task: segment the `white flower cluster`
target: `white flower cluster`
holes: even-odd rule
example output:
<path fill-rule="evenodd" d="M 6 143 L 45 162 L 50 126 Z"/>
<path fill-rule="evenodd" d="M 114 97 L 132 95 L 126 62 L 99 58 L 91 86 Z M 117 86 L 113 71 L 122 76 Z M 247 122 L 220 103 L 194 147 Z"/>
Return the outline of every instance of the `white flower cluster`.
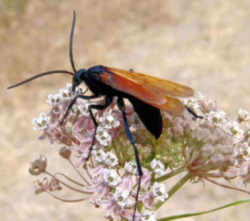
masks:
<path fill-rule="evenodd" d="M 108 111 L 106 112 L 99 118 L 99 122 L 102 127 L 106 129 L 111 129 L 116 128 L 120 126 L 120 123 L 111 112 L 112 111 Z"/>
<path fill-rule="evenodd" d="M 34 130 L 45 130 L 48 126 L 48 125 L 50 118 L 47 114 L 43 113 L 40 113 L 40 116 L 38 118 L 34 118 L 32 122 Z"/>
<path fill-rule="evenodd" d="M 168 197 L 168 194 L 165 189 L 165 185 L 166 184 L 162 183 L 155 182 L 152 187 L 153 196 L 154 196 L 156 201 L 164 202 Z"/>
<path fill-rule="evenodd" d="M 117 156 L 113 153 L 109 151 L 110 152 L 106 152 L 101 148 L 95 148 L 92 153 L 94 157 L 96 162 L 100 163 L 104 163 L 106 166 L 110 167 L 114 167 L 118 165 L 118 160 Z"/>
<path fill-rule="evenodd" d="M 106 155 L 105 151 L 101 148 L 94 148 L 94 151 L 93 149 L 92 153 L 96 162 L 100 163 L 105 161 Z"/>
<path fill-rule="evenodd" d="M 154 172 L 156 176 L 156 178 L 157 178 L 165 174 L 166 170 L 165 169 L 165 165 L 159 160 L 153 159 L 150 164 L 150 165 Z"/>
<path fill-rule="evenodd" d="M 98 123 L 99 123 L 96 134 L 96 138 L 101 145 L 106 146 L 110 145 L 112 140 L 112 138 L 110 132 L 111 130 L 116 128 L 119 127 L 120 123 L 113 114 L 109 111 L 107 112 L 105 112 L 100 118 L 99 116 Z"/>
<path fill-rule="evenodd" d="M 76 88 L 75 94 L 73 94 L 72 89 L 72 85 L 70 84 L 66 84 L 66 87 L 59 90 L 59 92 L 55 94 L 52 94 L 48 95 L 47 102 L 51 107 L 58 105 L 63 101 L 68 101 L 72 99 L 75 95 L 83 93 L 81 88 Z"/>
<path fill-rule="evenodd" d="M 135 162 L 133 161 L 129 161 L 131 162 L 126 162 L 124 167 L 125 171 L 129 172 L 128 173 L 136 175 L 137 173 L 137 166 Z"/>
<path fill-rule="evenodd" d="M 249 112 L 241 108 L 238 110 L 238 117 L 240 121 L 250 121 L 250 116 Z"/>
<path fill-rule="evenodd" d="M 122 208 L 126 207 L 133 203 L 131 199 L 129 198 L 130 194 L 130 191 L 122 189 L 124 188 L 116 188 L 114 195 L 114 198 L 117 204 Z"/>
<path fill-rule="evenodd" d="M 105 168 L 104 171 L 103 176 L 105 183 L 111 187 L 116 187 L 121 181 L 121 177 L 120 177 L 115 169 L 109 169 Z"/>
<path fill-rule="evenodd" d="M 108 131 L 109 130 L 107 130 L 103 127 L 102 126 L 98 126 L 96 133 L 96 138 L 99 143 L 104 146 L 107 146 L 111 144 L 112 138 Z"/>
<path fill-rule="evenodd" d="M 186 169 L 192 177 L 202 180 L 208 177 L 223 177 L 229 180 L 240 175 L 245 182 L 249 182 L 250 142 L 250 126 L 245 126 L 250 120 L 250 116 L 247 111 L 240 109 L 236 120 L 231 120 L 226 113 L 217 108 L 215 102 L 205 99 L 201 94 L 197 97 L 185 100 L 185 104 L 201 118 L 194 119 L 194 116 L 186 111 L 180 116 L 176 116 L 166 113 L 161 114 L 168 122 L 168 126 L 164 129 L 166 133 L 162 133 L 160 142 L 151 142 L 152 136 L 147 137 L 146 129 L 136 115 L 131 105 L 126 106 L 129 128 L 135 132 L 135 141 L 138 148 L 140 161 L 143 172 L 141 179 L 141 187 L 137 201 L 138 209 L 135 214 L 136 220 L 147 221 L 157 221 L 155 210 L 173 195 L 167 193 L 164 182 L 170 176 L 164 176 L 168 170 L 171 175 L 181 172 Z M 90 101 L 80 99 L 73 107 L 72 114 L 67 117 L 63 123 L 58 126 L 67 109 L 70 102 L 75 96 L 72 92 L 71 85 L 67 85 L 66 88 L 60 90 L 57 94 L 48 96 L 48 102 L 52 110 L 48 114 L 42 113 L 38 118 L 33 120 L 34 130 L 44 130 L 45 137 L 64 145 L 70 150 L 76 151 L 85 171 L 83 178 L 80 192 L 88 193 L 92 202 L 98 207 L 106 209 L 106 217 L 112 220 L 131 220 L 135 206 L 138 184 L 138 171 L 137 164 L 133 160 L 132 149 L 122 148 L 129 145 L 122 122 L 122 114 L 112 105 L 104 110 L 92 110 L 98 125 L 97 129 L 89 113 Z M 73 155 L 66 152 L 63 156 L 68 159 Z M 90 160 L 86 162 L 86 156 L 90 156 Z M 93 151 L 89 152 L 93 144 Z M 81 93 L 79 88 L 76 93 Z M 157 159 L 152 159 L 155 155 Z"/>

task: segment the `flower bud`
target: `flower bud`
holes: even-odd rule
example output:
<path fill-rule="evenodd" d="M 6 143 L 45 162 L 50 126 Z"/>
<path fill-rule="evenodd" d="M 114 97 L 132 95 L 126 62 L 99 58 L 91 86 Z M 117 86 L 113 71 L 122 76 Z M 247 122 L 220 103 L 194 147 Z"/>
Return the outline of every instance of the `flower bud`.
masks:
<path fill-rule="evenodd" d="M 61 147 L 63 148 L 60 148 L 59 152 L 60 156 L 66 159 L 69 159 L 71 155 L 71 150 L 70 149 L 66 147 Z"/>
<path fill-rule="evenodd" d="M 45 172 L 47 167 L 47 161 L 46 157 L 42 156 L 39 157 L 39 158 L 35 160 L 31 163 L 31 168 L 30 166 L 29 171 L 31 175 L 36 175 L 34 176 L 40 175 L 40 174 Z"/>

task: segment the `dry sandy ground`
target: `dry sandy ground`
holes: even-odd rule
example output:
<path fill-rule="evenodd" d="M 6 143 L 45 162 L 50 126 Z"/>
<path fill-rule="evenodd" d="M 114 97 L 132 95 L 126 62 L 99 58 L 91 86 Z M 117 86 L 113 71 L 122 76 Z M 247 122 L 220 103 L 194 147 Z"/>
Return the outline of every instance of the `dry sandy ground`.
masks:
<path fill-rule="evenodd" d="M 35 73 L 53 69 L 70 69 L 68 55 L 68 40 L 73 8 L 77 10 L 77 26 L 75 46 L 75 59 L 78 67 L 88 67 L 95 64 L 102 64 L 127 69 L 132 68 L 138 71 L 156 75 L 190 85 L 208 96 L 217 100 L 220 107 L 224 109 L 233 116 L 236 110 L 240 107 L 250 110 L 250 73 L 250 0 L 244 0 L 146 0 L 128 1 L 114 0 L 103 1 L 93 0 L 74 0 L 70 1 L 48 0 L 38 1 L 24 0 L 8 1 L 0 0 L 0 49 L 1 99 L 0 120 L 1 124 L 0 143 L 0 180 L 0 208 L 1 220 L 35 221 L 46 220 L 103 220 L 101 211 L 93 208 L 86 202 L 71 205 L 59 202 L 46 195 L 37 196 L 33 194 L 32 183 L 33 178 L 28 173 L 29 162 L 40 153 L 48 155 L 52 161 L 49 166 L 53 171 L 66 169 L 67 164 L 58 162 L 57 156 L 53 155 L 55 149 L 45 142 L 37 141 L 38 134 L 32 130 L 31 120 L 47 109 L 45 101 L 48 94 L 56 91 L 65 85 L 66 77 L 53 77 L 41 80 L 12 91 L 6 91 L 7 86 Z M 188 184 L 159 212 L 160 216 L 212 208 L 237 199 L 244 199 L 248 196 L 206 184 Z M 209 215 L 186 219 L 203 221 L 220 220 L 249 220 L 249 205 L 229 209 Z"/>

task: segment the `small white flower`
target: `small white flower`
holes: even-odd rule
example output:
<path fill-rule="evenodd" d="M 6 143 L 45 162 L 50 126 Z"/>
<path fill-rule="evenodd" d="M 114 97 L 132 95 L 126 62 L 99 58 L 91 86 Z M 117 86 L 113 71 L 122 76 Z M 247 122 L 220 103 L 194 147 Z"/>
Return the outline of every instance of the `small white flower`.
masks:
<path fill-rule="evenodd" d="M 50 106 L 55 106 L 60 104 L 62 100 L 62 98 L 60 94 L 53 94 L 55 95 L 51 94 L 49 95 L 48 96 L 48 97 L 46 101 Z"/>
<path fill-rule="evenodd" d="M 136 175 L 137 173 L 137 167 L 135 162 L 131 161 L 130 162 L 126 162 L 124 167 L 125 171 L 127 171 L 129 173 Z"/>
<path fill-rule="evenodd" d="M 97 128 L 96 137 L 97 140 L 101 145 L 106 146 L 110 145 L 112 140 L 111 136 L 106 129 L 100 126 Z"/>
<path fill-rule="evenodd" d="M 77 87 L 74 94 L 73 93 L 72 88 L 72 84 L 67 83 L 65 88 L 60 89 L 59 92 L 59 93 L 64 100 L 71 100 L 74 96 L 82 93 L 82 89 L 79 87 Z"/>
<path fill-rule="evenodd" d="M 131 132 L 135 132 L 137 129 L 137 125 L 136 124 L 132 124 L 129 128 Z"/>
<path fill-rule="evenodd" d="M 163 202 L 167 197 L 168 199 L 168 193 L 166 193 L 165 189 L 165 185 L 162 183 L 155 182 L 152 187 L 153 196 L 155 197 L 156 201 L 160 201 Z"/>
<path fill-rule="evenodd" d="M 144 210 L 142 214 L 141 220 L 144 221 L 156 221 L 157 219 L 156 220 L 156 215 L 155 211 L 150 210 L 146 209 L 148 210 Z"/>
<path fill-rule="evenodd" d="M 250 147 L 248 143 L 249 142 L 245 142 L 243 143 L 242 144 L 242 153 L 243 157 L 246 161 L 250 161 Z"/>
<path fill-rule="evenodd" d="M 250 116 L 249 112 L 241 108 L 238 110 L 238 114 L 239 120 L 244 121 L 249 121 L 250 120 Z"/>
<path fill-rule="evenodd" d="M 43 130 L 47 128 L 48 126 L 48 122 L 49 124 L 50 117 L 44 113 L 40 113 L 40 116 L 38 118 L 34 118 L 32 122 L 34 130 Z"/>
<path fill-rule="evenodd" d="M 230 123 L 230 127 L 233 134 L 242 133 L 243 130 L 241 128 L 238 122 L 234 121 Z"/>
<path fill-rule="evenodd" d="M 235 121 L 231 121 L 233 122 L 228 122 L 228 125 L 227 126 L 229 127 L 230 131 L 235 139 L 235 142 L 237 142 L 241 140 L 243 138 L 244 134 L 244 130 L 242 130 L 239 123 Z"/>
<path fill-rule="evenodd" d="M 208 120 L 212 123 L 216 124 L 223 123 L 226 119 L 225 120 L 226 116 L 226 113 L 223 111 L 211 111 L 208 116 Z"/>
<path fill-rule="evenodd" d="M 83 91 L 81 87 L 77 87 L 75 90 L 75 95 L 83 94 Z M 72 87 L 70 83 L 70 90 L 72 90 Z"/>
<path fill-rule="evenodd" d="M 152 160 L 150 164 L 151 168 L 155 171 L 154 172 L 157 176 L 158 177 L 164 175 L 165 171 L 165 165 L 159 160 L 153 159 L 155 160 Z"/>
<path fill-rule="evenodd" d="M 68 100 L 72 99 L 73 94 L 71 90 L 72 89 L 64 88 L 62 89 L 60 89 L 59 92 L 61 95 L 61 96 L 64 100 Z"/>
<path fill-rule="evenodd" d="M 70 112 L 70 115 L 74 115 L 73 116 L 79 113 L 79 110 L 78 105 L 73 105 Z"/>
<path fill-rule="evenodd" d="M 109 129 L 115 128 L 119 126 L 120 124 L 120 122 L 115 118 L 114 114 L 111 114 L 111 112 L 109 112 L 105 113 L 101 118 L 100 116 L 99 121 L 104 128 Z"/>
<path fill-rule="evenodd" d="M 118 159 L 115 154 L 111 152 L 107 152 L 105 156 L 105 159 L 104 160 L 105 164 L 111 167 L 113 167 L 117 165 L 118 163 Z"/>
<path fill-rule="evenodd" d="M 104 169 L 103 177 L 105 182 L 106 183 L 110 186 L 113 187 L 117 186 L 121 181 L 121 177 L 118 174 L 115 169 Z"/>
<path fill-rule="evenodd" d="M 123 208 L 127 206 L 129 205 L 127 204 L 130 204 L 129 196 L 130 192 L 121 188 L 116 188 L 116 190 L 114 194 L 114 198 L 116 202 L 119 206 Z"/>
<path fill-rule="evenodd" d="M 80 112 L 83 116 L 87 116 L 86 117 L 90 115 L 89 109 L 88 108 L 90 104 L 90 103 L 86 101 L 81 103 L 78 105 L 78 108 Z"/>
<path fill-rule="evenodd" d="M 106 158 L 106 153 L 102 150 L 104 149 L 98 148 L 100 149 L 94 149 L 92 153 L 94 157 L 95 160 L 100 163 L 100 162 L 104 162 Z"/>

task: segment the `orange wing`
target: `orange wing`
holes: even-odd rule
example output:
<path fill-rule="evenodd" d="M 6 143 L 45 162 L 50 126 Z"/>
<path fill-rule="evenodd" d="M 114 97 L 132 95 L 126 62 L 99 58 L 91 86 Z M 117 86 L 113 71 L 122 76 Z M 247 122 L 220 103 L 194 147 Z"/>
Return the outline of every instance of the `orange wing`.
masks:
<path fill-rule="evenodd" d="M 193 96 L 193 89 L 189 87 L 164 79 L 155 77 L 132 71 L 128 71 L 115 68 L 105 67 L 107 68 L 109 72 L 113 73 L 113 74 L 121 76 L 129 80 L 131 80 L 142 85 L 146 85 L 146 87 L 149 87 L 155 91 L 157 91 L 165 94 L 168 95 L 180 97 L 188 97 Z"/>
<path fill-rule="evenodd" d="M 169 96 L 188 97 L 193 95 L 193 91 L 191 88 L 166 80 L 131 71 L 127 71 L 108 67 L 104 67 L 107 71 L 100 75 L 102 81 L 108 85 L 116 89 L 132 95 L 137 98 L 155 107 L 169 112 L 177 115 L 182 113 L 184 108 L 182 102 L 177 99 Z"/>

